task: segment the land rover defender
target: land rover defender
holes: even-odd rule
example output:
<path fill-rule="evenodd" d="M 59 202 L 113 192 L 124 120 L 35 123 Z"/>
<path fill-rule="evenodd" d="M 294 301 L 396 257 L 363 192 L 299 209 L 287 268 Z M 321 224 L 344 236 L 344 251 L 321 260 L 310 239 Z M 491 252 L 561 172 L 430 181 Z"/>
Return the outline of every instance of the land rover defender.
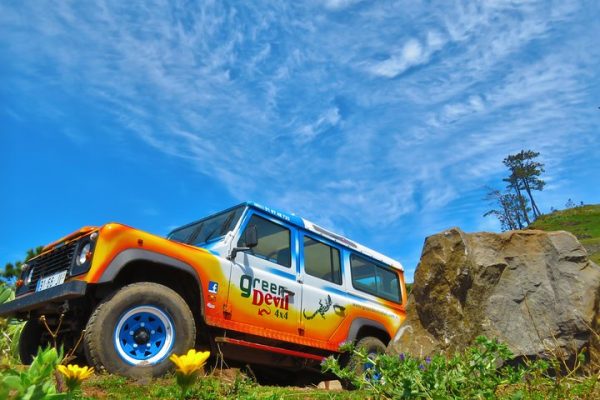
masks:
<path fill-rule="evenodd" d="M 165 239 L 118 223 L 109 223 L 100 227 L 85 227 L 44 247 L 43 252 L 23 266 L 14 301 L 0 305 L 0 316 L 14 316 L 27 320 L 19 344 L 20 357 L 24 363 L 29 363 L 39 347 L 51 341 L 45 324 L 52 330 L 59 328 L 59 341 L 67 349 L 75 346 L 82 335 L 84 340 L 78 355 L 98 369 L 131 377 L 163 375 L 172 366 L 169 357 L 195 347 L 207 349 L 230 365 L 249 366 L 260 382 L 318 383 L 321 360 L 338 352 L 341 344 L 352 341 L 372 352 L 383 351 L 405 317 L 406 293 L 402 266 L 396 261 L 299 217 L 251 202 L 247 202 L 173 230 Z"/>

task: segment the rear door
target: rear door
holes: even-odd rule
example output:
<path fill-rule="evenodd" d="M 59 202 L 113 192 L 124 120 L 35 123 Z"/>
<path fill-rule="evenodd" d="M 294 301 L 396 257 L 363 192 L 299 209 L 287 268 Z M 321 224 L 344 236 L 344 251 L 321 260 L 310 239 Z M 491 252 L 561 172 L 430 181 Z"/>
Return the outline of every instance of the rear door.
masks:
<path fill-rule="evenodd" d="M 348 297 L 345 292 L 345 282 L 343 282 L 342 259 L 342 249 L 337 245 L 320 237 L 305 232 L 300 235 L 300 260 L 302 287 L 302 305 L 301 328 L 307 338 L 324 341 L 328 341 L 346 317 L 346 308 L 348 304 Z"/>
<path fill-rule="evenodd" d="M 285 340 L 288 334 L 299 335 L 301 288 L 296 275 L 297 262 L 293 245 L 296 241 L 297 230 L 290 225 L 255 210 L 251 210 L 244 220 L 233 245 L 240 247 L 246 246 L 243 241 L 245 230 L 252 226 L 257 226 L 258 245 L 251 249 L 238 253 L 233 261 L 228 302 L 231 321 L 237 323 L 239 330 L 259 335 Z"/>

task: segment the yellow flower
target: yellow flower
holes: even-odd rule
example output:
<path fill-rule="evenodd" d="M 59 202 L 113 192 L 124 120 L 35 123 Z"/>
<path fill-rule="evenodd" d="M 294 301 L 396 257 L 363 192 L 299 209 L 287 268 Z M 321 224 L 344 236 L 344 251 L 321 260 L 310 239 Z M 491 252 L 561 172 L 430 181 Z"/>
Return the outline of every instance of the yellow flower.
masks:
<path fill-rule="evenodd" d="M 64 375 L 66 379 L 66 384 L 70 391 L 74 390 L 80 385 L 82 381 L 90 377 L 93 373 L 94 369 L 86 366 L 82 367 L 75 365 L 70 364 L 66 366 L 64 365 L 58 365 L 57 367 L 58 371 Z"/>
<path fill-rule="evenodd" d="M 190 349 L 187 354 L 179 356 L 174 354 L 170 356 L 170 360 L 176 365 L 177 371 L 184 375 L 191 375 L 198 371 L 202 369 L 210 355 L 210 352 L 207 351 L 203 352 L 198 352 L 194 349 Z"/>

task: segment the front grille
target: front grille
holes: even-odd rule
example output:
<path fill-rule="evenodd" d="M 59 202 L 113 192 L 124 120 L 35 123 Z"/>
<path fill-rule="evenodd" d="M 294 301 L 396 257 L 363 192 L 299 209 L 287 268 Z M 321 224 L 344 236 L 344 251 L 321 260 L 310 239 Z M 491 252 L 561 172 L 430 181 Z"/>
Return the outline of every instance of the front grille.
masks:
<path fill-rule="evenodd" d="M 37 283 L 40 279 L 70 268 L 71 266 L 78 241 L 74 240 L 69 243 L 54 249 L 50 252 L 39 256 L 29 261 L 28 263 L 33 270 L 32 279 L 27 287 L 27 291 L 35 290 Z"/>

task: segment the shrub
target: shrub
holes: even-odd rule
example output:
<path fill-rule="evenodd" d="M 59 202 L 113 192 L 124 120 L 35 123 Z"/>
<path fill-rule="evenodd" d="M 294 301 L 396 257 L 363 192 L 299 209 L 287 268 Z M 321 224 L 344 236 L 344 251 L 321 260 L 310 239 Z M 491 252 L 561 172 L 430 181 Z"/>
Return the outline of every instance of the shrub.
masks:
<path fill-rule="evenodd" d="M 520 382 L 526 372 L 525 367 L 512 367 L 504 363 L 513 356 L 507 346 L 484 337 L 478 337 L 475 345 L 461 353 L 448 358 L 442 355 L 437 355 L 423 359 L 404 354 L 397 355 L 371 355 L 352 349 L 352 357 L 356 357 L 365 367 L 363 372 L 359 374 L 347 368 L 342 368 L 335 358 L 329 357 L 324 364 L 325 371 L 331 371 L 341 379 L 360 389 L 365 390 L 378 398 L 403 399 L 423 398 L 428 399 L 461 399 L 470 398 L 487 399 L 494 398 L 499 386 Z"/>
<path fill-rule="evenodd" d="M 18 354 L 18 344 L 20 335 L 24 325 L 24 323 L 12 318 L 0 318 L 0 365 L 14 365 L 19 363 Z M 0 284 L 0 304 L 14 299 L 14 292 L 13 288 L 4 284 Z"/>
<path fill-rule="evenodd" d="M 27 370 L 20 372 L 14 369 L 6 369 L 0 373 L 0 398 L 5 399 L 42 400 L 40 399 L 62 399 L 67 398 L 67 394 L 57 392 L 54 379 L 53 379 L 56 368 L 60 363 L 62 359 L 62 353 L 53 348 L 48 348 L 44 350 L 40 350 Z"/>

